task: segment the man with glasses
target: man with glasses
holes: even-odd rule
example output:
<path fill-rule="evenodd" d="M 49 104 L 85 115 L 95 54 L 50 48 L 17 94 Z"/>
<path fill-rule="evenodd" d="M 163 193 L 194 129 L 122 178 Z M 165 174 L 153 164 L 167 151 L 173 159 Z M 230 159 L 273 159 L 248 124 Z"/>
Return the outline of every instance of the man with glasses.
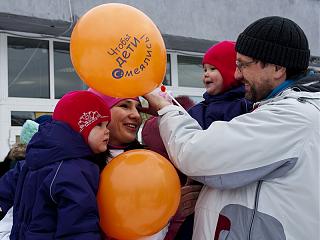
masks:
<path fill-rule="evenodd" d="M 310 53 L 307 39 L 303 31 L 294 21 L 281 17 L 266 17 L 256 21 L 247 27 L 239 36 L 236 43 L 237 55 L 235 77 L 245 84 L 246 97 L 255 102 L 255 111 L 237 117 L 228 122 L 213 122 L 207 130 L 202 130 L 198 124 L 180 108 L 172 105 L 153 93 L 145 96 L 149 102 L 150 110 L 159 110 L 160 119 L 159 123 L 161 136 L 172 161 L 181 171 L 205 185 L 197 201 L 193 239 L 201 240 L 212 239 L 241 239 L 264 240 L 277 239 L 281 240 L 320 239 L 320 232 L 319 228 L 320 216 L 319 202 L 320 190 L 320 76 L 307 71 Z"/>

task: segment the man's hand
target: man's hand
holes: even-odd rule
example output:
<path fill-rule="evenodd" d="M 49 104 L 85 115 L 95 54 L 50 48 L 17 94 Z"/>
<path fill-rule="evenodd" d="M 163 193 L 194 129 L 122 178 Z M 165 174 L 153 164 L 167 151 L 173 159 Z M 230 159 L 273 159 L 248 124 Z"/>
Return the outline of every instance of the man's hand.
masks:
<path fill-rule="evenodd" d="M 143 97 L 148 101 L 149 105 L 149 107 L 148 108 L 144 108 L 138 109 L 142 112 L 157 116 L 157 111 L 158 111 L 164 107 L 172 104 L 162 96 L 157 93 L 153 92 L 146 94 Z"/>

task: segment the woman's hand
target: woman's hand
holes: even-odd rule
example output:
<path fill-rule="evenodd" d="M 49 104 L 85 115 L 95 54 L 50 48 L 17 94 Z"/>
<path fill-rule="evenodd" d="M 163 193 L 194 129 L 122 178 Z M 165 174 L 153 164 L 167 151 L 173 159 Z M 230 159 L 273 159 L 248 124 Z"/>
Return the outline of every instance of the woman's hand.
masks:
<path fill-rule="evenodd" d="M 197 200 L 202 187 L 202 185 L 186 185 L 188 186 L 183 186 L 181 189 L 181 198 L 179 206 L 177 212 L 174 217 L 176 219 L 185 219 L 185 218 L 193 213 L 195 208 L 196 202 Z"/>
<path fill-rule="evenodd" d="M 178 209 L 169 226 L 169 230 L 166 236 L 165 240 L 171 240 L 175 239 L 175 237 L 180 227 L 187 216 L 191 215 L 194 211 L 197 199 L 202 187 L 202 185 L 186 185 L 181 188 L 181 196 L 180 203 Z"/>

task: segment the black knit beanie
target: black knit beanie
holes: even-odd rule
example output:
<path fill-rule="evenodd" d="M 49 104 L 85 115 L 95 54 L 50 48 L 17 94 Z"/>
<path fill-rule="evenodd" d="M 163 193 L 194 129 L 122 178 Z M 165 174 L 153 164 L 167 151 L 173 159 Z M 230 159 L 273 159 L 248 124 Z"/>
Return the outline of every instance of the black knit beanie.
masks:
<path fill-rule="evenodd" d="M 251 57 L 257 60 L 260 60 L 266 63 L 270 63 L 292 69 L 300 69 L 302 70 L 307 68 L 309 64 L 310 52 L 306 36 L 301 28 L 296 23 L 289 19 L 276 16 L 272 16 L 259 19 L 247 27 L 238 37 L 236 44 L 236 51 L 241 54 Z"/>

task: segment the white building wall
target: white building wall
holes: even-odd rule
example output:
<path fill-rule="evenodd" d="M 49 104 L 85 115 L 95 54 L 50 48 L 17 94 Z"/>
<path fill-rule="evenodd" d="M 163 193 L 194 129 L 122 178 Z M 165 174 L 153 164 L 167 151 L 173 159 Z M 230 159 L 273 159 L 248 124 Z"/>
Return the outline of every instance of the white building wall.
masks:
<path fill-rule="evenodd" d="M 92 7 L 109 2 L 117 2 L 131 5 L 141 10 L 149 16 L 157 25 L 162 33 L 173 35 L 218 41 L 227 39 L 231 40 L 235 40 L 240 32 L 248 25 L 257 19 L 266 16 L 277 15 L 289 18 L 293 20 L 299 24 L 305 32 L 309 40 L 312 55 L 320 56 L 320 0 L 243 0 L 239 1 L 235 0 L 120 0 L 54 0 L 11 0 L 9 1 L 0 1 L 0 6 L 1 12 L 44 19 L 59 20 L 69 22 L 71 18 L 71 15 L 79 17 Z"/>

